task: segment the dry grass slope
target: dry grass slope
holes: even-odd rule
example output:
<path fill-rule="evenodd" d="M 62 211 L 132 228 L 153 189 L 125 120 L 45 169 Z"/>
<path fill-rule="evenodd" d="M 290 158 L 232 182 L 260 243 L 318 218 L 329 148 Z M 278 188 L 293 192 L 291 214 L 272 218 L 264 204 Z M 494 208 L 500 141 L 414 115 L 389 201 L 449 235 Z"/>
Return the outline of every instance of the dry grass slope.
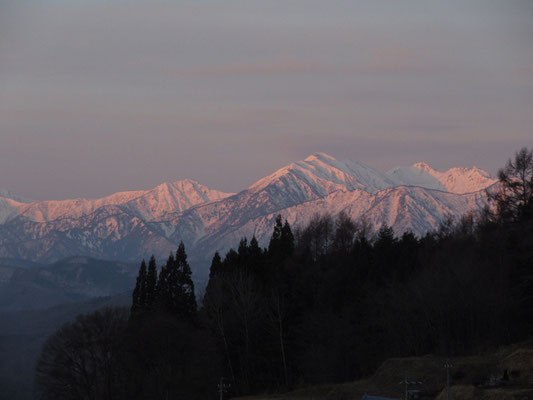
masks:
<path fill-rule="evenodd" d="M 477 356 L 455 358 L 451 360 L 453 367 L 451 373 L 452 379 L 451 400 L 533 400 L 533 341 L 504 347 L 496 351 Z M 421 381 L 422 399 L 433 400 L 447 400 L 445 389 L 446 373 L 443 367 L 446 359 L 429 355 L 423 357 L 393 358 L 385 361 L 371 377 L 367 379 L 341 384 L 322 385 L 304 388 L 278 395 L 243 397 L 238 400 L 359 400 L 365 394 L 378 395 L 396 398 L 403 398 L 403 387 L 402 382 L 406 374 L 409 380 Z M 506 381 L 501 380 L 506 369 L 510 380 Z"/>

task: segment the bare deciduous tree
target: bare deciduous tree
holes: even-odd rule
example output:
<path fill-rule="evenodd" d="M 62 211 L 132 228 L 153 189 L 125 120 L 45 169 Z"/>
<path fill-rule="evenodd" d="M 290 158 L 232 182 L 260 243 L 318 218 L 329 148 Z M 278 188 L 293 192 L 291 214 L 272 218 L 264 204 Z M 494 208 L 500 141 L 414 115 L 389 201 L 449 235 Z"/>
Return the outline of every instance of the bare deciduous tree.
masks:
<path fill-rule="evenodd" d="M 115 355 L 126 327 L 128 318 L 127 309 L 109 308 L 86 315 L 81 315 L 72 323 L 66 324 L 46 341 L 43 348 L 36 370 L 36 387 L 43 399 L 52 399 L 56 400 L 69 399 L 109 399 L 113 398 L 114 383 L 116 379 Z"/>
<path fill-rule="evenodd" d="M 509 159 L 505 167 L 498 171 L 498 176 L 500 184 L 500 189 L 493 193 L 489 193 L 489 199 L 496 203 L 498 218 L 502 221 L 514 220 L 518 218 L 525 212 L 531 209 L 533 202 L 533 151 L 524 147 L 516 153 L 514 159 Z"/>

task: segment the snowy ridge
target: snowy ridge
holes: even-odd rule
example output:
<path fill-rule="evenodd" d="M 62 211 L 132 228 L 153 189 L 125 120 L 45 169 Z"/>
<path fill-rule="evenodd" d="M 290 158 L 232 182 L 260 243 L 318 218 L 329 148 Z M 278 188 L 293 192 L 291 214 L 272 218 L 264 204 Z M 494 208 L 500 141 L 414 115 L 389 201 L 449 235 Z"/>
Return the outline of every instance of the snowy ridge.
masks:
<path fill-rule="evenodd" d="M 293 226 L 304 226 L 314 215 L 327 213 L 334 217 L 343 211 L 356 222 L 362 218 L 371 223 L 372 232 L 376 232 L 385 224 L 392 226 L 397 235 L 409 230 L 419 236 L 437 228 L 448 215 L 458 217 L 472 211 L 479 210 L 487 204 L 484 191 L 465 194 L 457 194 L 416 187 L 401 187 L 384 189 L 374 194 L 358 189 L 351 191 L 338 191 L 319 199 L 289 207 L 279 212 Z M 202 217 L 215 211 L 207 204 L 188 211 L 180 216 L 175 222 L 178 226 L 193 223 L 199 224 L 195 229 L 202 232 L 201 236 L 196 238 L 199 251 L 211 254 L 216 250 L 223 252 L 234 246 L 243 237 L 255 236 L 263 246 L 267 245 L 272 231 L 272 227 L 278 212 L 275 212 L 249 219 L 238 225 L 225 223 L 220 225 L 216 222 L 212 224 Z"/>
<path fill-rule="evenodd" d="M 219 191 L 210 189 L 192 180 L 184 180 L 171 183 L 164 183 L 151 190 L 119 192 L 99 199 L 87 199 L 83 198 L 54 201 L 40 201 L 31 203 L 21 209 L 20 214 L 35 222 L 44 222 L 51 221 L 61 218 L 77 218 L 94 213 L 98 209 L 108 206 L 122 206 L 135 213 L 140 217 L 147 220 L 157 219 L 168 213 L 175 212 L 181 212 L 192 206 L 206 202 L 223 198 L 231 195 Z"/>
<path fill-rule="evenodd" d="M 32 201 L 23 197 L 13 193 L 6 189 L 2 188 L 0 188 L 0 197 L 10 199 L 20 203 L 28 203 L 32 202 Z"/>
<path fill-rule="evenodd" d="M 24 207 L 21 211 L 20 215 L 24 216 L 33 221 L 40 222 L 52 221 L 61 218 L 78 218 L 91 213 L 100 208 L 105 206 L 122 204 L 143 194 L 143 192 L 131 191 L 133 192 L 121 192 L 99 199 L 87 199 L 83 198 L 62 200 L 50 200 L 33 202 Z"/>
<path fill-rule="evenodd" d="M 323 153 L 316 153 L 301 161 L 293 163 L 258 181 L 248 189 L 252 191 L 259 191 L 281 180 L 300 182 L 300 185 L 307 185 L 317 196 L 323 196 L 338 190 L 348 190 L 361 189 L 372 192 L 397 185 L 386 174 L 372 167 L 366 165 L 360 162 L 349 160 L 339 161 L 328 155 Z"/>
<path fill-rule="evenodd" d="M 384 224 L 392 226 L 398 235 L 409 229 L 418 236 L 435 229 L 448 216 L 459 217 L 468 212 L 475 212 L 487 204 L 485 189 L 497 181 L 487 173 L 477 168 L 452 168 L 442 173 L 423 163 L 395 169 L 386 173 L 356 161 L 335 159 L 323 153 L 316 153 L 301 161 L 291 163 L 236 194 L 230 194 L 210 189 L 192 180 L 164 183 L 151 190 L 121 192 L 99 199 L 78 199 L 58 201 L 44 201 L 27 204 L 0 197 L 0 256 L 51 262 L 69 256 L 80 255 L 106 259 L 137 261 L 152 254 L 164 258 L 183 240 L 198 277 L 205 277 L 210 259 L 216 250 L 223 252 L 236 245 L 242 237 L 255 235 L 262 246 L 267 245 L 276 215 L 280 214 L 294 226 L 305 225 L 316 213 L 328 213 L 335 217 L 343 211 L 356 221 L 363 217 L 377 230 Z"/>
<path fill-rule="evenodd" d="M 408 167 L 398 167 L 386 173 L 400 185 L 417 186 L 433 189 L 436 189 L 458 194 L 470 193 L 482 190 L 496 183 L 497 179 L 491 177 L 489 173 L 474 166 L 473 168 L 457 167 L 451 168 L 446 171 L 442 172 L 435 170 L 426 163 L 420 162 Z"/>
<path fill-rule="evenodd" d="M 125 206 L 145 220 L 149 221 L 160 220 L 170 213 L 182 212 L 193 206 L 225 198 L 231 195 L 231 194 L 209 189 L 195 181 L 188 179 L 171 183 L 164 183 L 128 202 Z"/>
<path fill-rule="evenodd" d="M 6 221 L 11 217 L 18 215 L 20 211 L 25 205 L 24 203 L 18 202 L 10 198 L 0 197 L 0 224 L 2 224 Z"/>

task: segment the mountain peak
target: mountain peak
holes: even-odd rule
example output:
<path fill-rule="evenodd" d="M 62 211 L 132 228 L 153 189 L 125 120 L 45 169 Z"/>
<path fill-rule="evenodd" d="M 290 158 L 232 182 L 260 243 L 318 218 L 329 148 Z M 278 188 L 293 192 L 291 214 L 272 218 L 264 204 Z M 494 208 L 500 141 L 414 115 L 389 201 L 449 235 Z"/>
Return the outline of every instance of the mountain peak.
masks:
<path fill-rule="evenodd" d="M 425 162 L 419 162 L 412 165 L 412 166 L 426 172 L 430 171 L 434 171 L 434 170 L 430 165 Z"/>
<path fill-rule="evenodd" d="M 184 178 L 186 179 L 178 180 L 171 183 L 178 186 L 183 186 L 187 185 L 192 186 L 204 186 L 197 181 L 189 178 Z"/>
<path fill-rule="evenodd" d="M 391 170 L 388 174 L 402 184 L 413 186 L 419 186 L 431 189 L 443 190 L 452 193 L 461 194 L 480 191 L 494 184 L 497 180 L 491 176 L 488 172 L 476 167 L 453 167 L 443 172 L 436 170 L 424 162 L 420 162 L 408 167 L 401 167 Z"/>
<path fill-rule="evenodd" d="M 337 161 L 335 158 L 325 153 L 321 152 L 316 152 L 304 159 L 304 161 L 310 161 L 319 160 L 323 161 L 327 160 L 328 161 Z"/>
<path fill-rule="evenodd" d="M 395 186 L 394 181 L 382 172 L 361 162 L 350 160 L 338 160 L 325 153 L 314 153 L 303 160 L 291 163 L 268 176 L 261 179 L 248 188 L 256 193 L 268 187 L 276 186 L 280 190 L 294 192 L 298 192 L 293 198 L 309 200 L 325 196 L 336 191 L 348 191 L 359 189 L 373 193 L 386 188 Z"/>
<path fill-rule="evenodd" d="M 347 159 L 338 160 L 326 153 L 314 153 L 305 159 L 291 163 L 234 195 L 213 190 L 192 179 L 164 183 L 150 190 L 122 192 L 99 199 L 77 199 L 58 201 L 42 201 L 24 205 L 0 196 L 0 255 L 9 257 L 23 255 L 34 260 L 51 261 L 71 255 L 81 254 L 88 257 L 138 259 L 154 253 L 159 257 L 167 254 L 183 239 L 197 260 L 202 260 L 215 249 L 223 251 L 241 237 L 255 235 L 262 244 L 269 239 L 273 219 L 279 213 L 292 224 L 304 225 L 317 213 L 327 212 L 334 216 L 342 211 L 348 213 L 355 220 L 363 215 L 378 228 L 385 223 L 400 233 L 408 229 L 420 235 L 435 228 L 445 215 L 457 216 L 485 205 L 485 192 L 481 191 L 496 181 L 479 168 L 452 168 L 443 173 L 422 162 L 406 167 L 397 168 L 387 173 L 358 161 Z"/>
<path fill-rule="evenodd" d="M 20 203 L 31 203 L 32 201 L 21 196 L 19 196 L 6 189 L 2 188 L 0 188 L 0 197 L 10 199 Z"/>

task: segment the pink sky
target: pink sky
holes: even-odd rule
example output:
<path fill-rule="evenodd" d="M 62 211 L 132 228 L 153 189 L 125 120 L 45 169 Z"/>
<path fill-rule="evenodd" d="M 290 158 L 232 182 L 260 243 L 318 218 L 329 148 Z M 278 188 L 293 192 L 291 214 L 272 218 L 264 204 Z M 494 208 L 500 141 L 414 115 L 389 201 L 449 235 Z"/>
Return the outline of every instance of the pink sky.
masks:
<path fill-rule="evenodd" d="M 369 2 L 299 0 L 295 1 L 199 2 L 77 1 L 52 0 L 45 2 L 6 0 L 0 6 L 0 187 L 33 198 L 97 197 L 120 190 L 151 188 L 164 181 L 193 178 L 208 186 L 227 191 L 237 191 L 286 164 L 320 150 L 339 158 L 353 158 L 385 170 L 423 160 L 439 169 L 475 164 L 494 173 L 520 146 L 533 146 L 533 3 L 527 1 Z"/>

